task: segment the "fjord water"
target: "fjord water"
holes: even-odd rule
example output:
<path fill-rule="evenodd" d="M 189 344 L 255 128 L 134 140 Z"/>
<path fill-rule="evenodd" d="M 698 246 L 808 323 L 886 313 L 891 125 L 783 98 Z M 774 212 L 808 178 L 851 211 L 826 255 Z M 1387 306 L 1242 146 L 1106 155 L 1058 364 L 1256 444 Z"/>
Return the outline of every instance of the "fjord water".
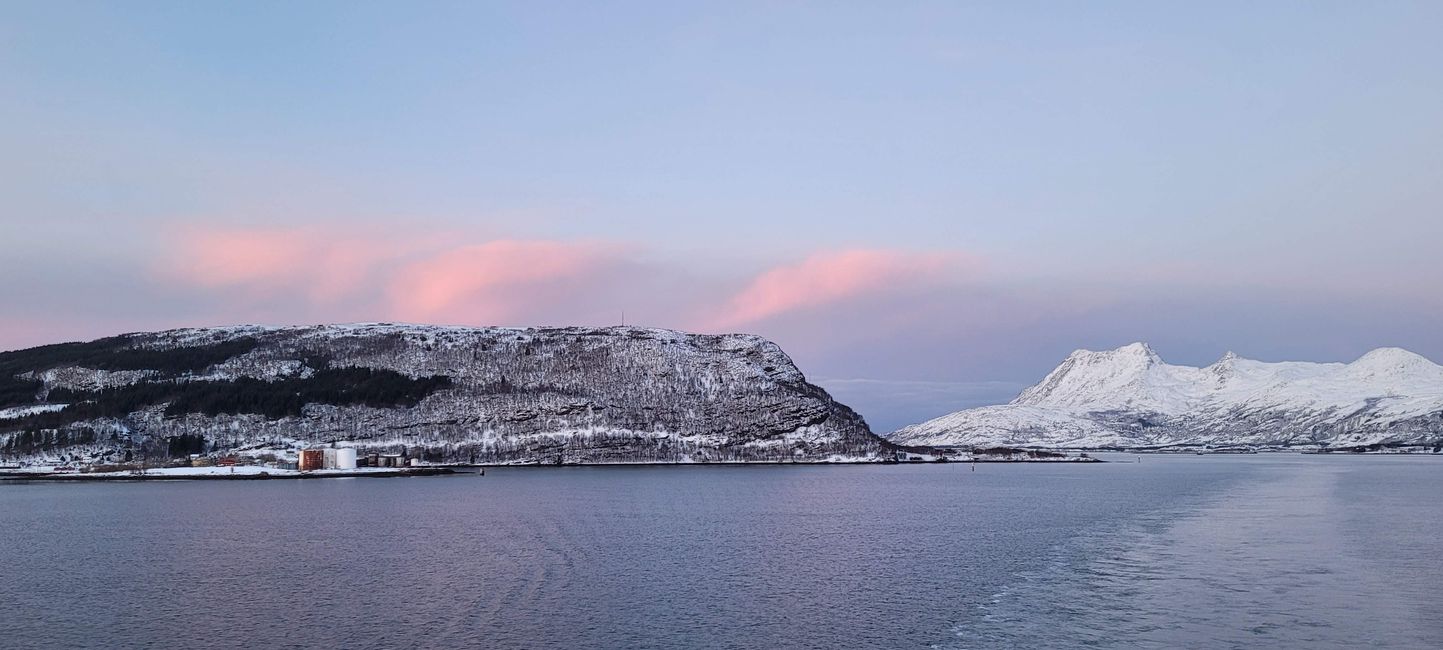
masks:
<path fill-rule="evenodd" d="M 98 484 L 0 484 L 0 637 L 9 648 L 87 647 L 890 648 L 1245 648 L 1437 647 L 1443 644 L 1443 458 L 1263 454 L 1247 456 L 1113 456 L 1108 464 L 864 466 L 744 466 L 492 469 L 484 477 Z"/>

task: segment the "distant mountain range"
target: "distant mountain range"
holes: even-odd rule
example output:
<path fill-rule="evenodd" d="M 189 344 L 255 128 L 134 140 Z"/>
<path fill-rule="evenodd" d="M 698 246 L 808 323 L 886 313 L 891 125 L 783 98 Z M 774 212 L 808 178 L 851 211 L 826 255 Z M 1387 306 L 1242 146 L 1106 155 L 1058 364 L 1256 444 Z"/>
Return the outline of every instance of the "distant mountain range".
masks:
<path fill-rule="evenodd" d="M 1379 348 L 1350 363 L 1258 362 L 1229 353 L 1204 368 L 1167 364 L 1145 343 L 1136 343 L 1109 351 L 1077 350 L 1039 383 L 1025 390 L 1009 404 L 964 410 L 895 431 L 886 437 L 899 444 L 979 447 L 998 446 L 1048 448 L 1133 448 L 1190 445 L 1340 448 L 1370 445 L 1443 445 L 1443 368 L 1423 357 L 1399 348 Z"/>
<path fill-rule="evenodd" d="M 347 445 L 369 452 L 398 452 L 433 461 L 493 463 L 545 463 L 877 460 L 890 457 L 891 445 L 871 433 L 861 417 L 809 382 L 777 344 L 752 335 L 702 335 L 634 327 L 582 328 L 460 328 L 411 325 L 363 324 L 281 328 L 246 326 L 142 333 L 0 353 L 0 459 L 113 462 L 201 453 L 286 453 L 303 446 Z"/>

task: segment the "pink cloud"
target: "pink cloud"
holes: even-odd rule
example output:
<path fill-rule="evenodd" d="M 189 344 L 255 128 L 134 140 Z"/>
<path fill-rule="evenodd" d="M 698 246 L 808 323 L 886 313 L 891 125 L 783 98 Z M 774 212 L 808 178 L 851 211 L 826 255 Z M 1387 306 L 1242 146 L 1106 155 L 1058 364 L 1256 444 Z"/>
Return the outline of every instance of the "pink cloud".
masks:
<path fill-rule="evenodd" d="M 304 261 L 307 245 L 300 232 L 280 229 L 244 230 L 204 230 L 188 229 L 175 236 L 179 258 L 172 261 L 171 270 L 198 284 L 217 287 L 255 282 L 271 281 L 295 273 Z"/>
<path fill-rule="evenodd" d="M 241 289 L 261 298 L 281 292 L 305 296 L 314 302 L 332 303 L 363 298 L 370 288 L 384 281 L 384 275 L 409 260 L 441 252 L 455 246 L 457 235 L 442 233 L 408 233 L 349 225 L 333 225 L 329 227 L 274 228 L 181 228 L 172 238 L 175 256 L 163 263 L 162 272 L 169 279 L 212 289 Z"/>
<path fill-rule="evenodd" d="M 416 261 L 401 268 L 390 281 L 388 295 L 392 314 L 407 320 L 444 320 L 473 323 L 498 323 L 535 313 L 566 300 L 568 294 L 593 285 L 624 260 L 624 248 L 614 244 L 594 242 L 571 242 L 540 240 L 498 240 L 451 249 Z"/>
<path fill-rule="evenodd" d="M 398 238 L 382 233 L 336 228 L 277 228 L 183 229 L 174 237 L 177 256 L 166 263 L 164 270 L 171 278 L 202 287 L 240 289 L 263 295 L 279 291 L 299 293 L 319 302 L 333 302 L 352 296 L 364 288 L 378 268 L 427 246 L 428 242 L 412 238 Z"/>
<path fill-rule="evenodd" d="M 157 266 L 159 279 L 172 286 L 194 288 L 222 300 L 214 308 L 233 320 L 389 319 L 477 324 L 529 324 L 523 319 L 543 319 L 553 322 L 609 322 L 642 291 L 648 273 L 635 259 L 634 250 L 621 244 L 592 241 L 489 239 L 463 231 L 401 231 L 339 225 L 332 227 L 178 228 L 170 236 L 169 256 Z"/>
<path fill-rule="evenodd" d="M 227 320 L 297 321 L 386 319 L 480 325 L 595 324 L 619 322 L 622 310 L 651 325 L 717 330 L 774 326 L 783 316 L 808 320 L 835 309 L 854 310 L 858 305 L 901 302 L 877 317 L 907 319 L 918 292 L 942 288 L 966 264 L 960 255 L 875 249 L 858 249 L 816 253 L 800 261 L 762 271 L 736 292 L 729 292 L 725 277 L 691 274 L 687 262 L 648 263 L 635 247 L 604 241 L 489 239 L 468 232 L 404 231 L 315 225 L 298 228 L 180 229 L 174 238 L 173 257 L 162 265 L 166 283 L 195 289 Z"/>
<path fill-rule="evenodd" d="M 883 293 L 893 288 L 915 288 L 919 285 L 935 283 L 960 264 L 960 258 L 955 255 L 935 253 L 918 253 L 873 249 L 857 249 L 842 251 L 817 253 L 798 263 L 773 268 L 756 277 L 730 301 L 727 309 L 714 323 L 714 327 L 727 328 L 758 322 L 787 313 L 835 304 L 855 298 Z"/>

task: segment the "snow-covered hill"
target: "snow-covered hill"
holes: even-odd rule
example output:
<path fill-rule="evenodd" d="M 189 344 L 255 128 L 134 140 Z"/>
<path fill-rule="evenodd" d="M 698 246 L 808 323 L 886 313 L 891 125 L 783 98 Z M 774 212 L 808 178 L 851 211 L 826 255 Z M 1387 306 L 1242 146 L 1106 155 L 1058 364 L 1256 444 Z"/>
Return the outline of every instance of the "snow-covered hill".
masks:
<path fill-rule="evenodd" d="M 333 444 L 382 453 L 403 450 L 430 460 L 489 462 L 672 462 L 879 459 L 886 444 L 870 432 L 861 417 L 808 382 L 783 351 L 770 341 L 751 335 L 699 335 L 638 327 L 513 329 L 363 324 L 280 328 L 250 326 L 166 331 L 0 353 L 0 459 L 121 460 L 125 454 L 174 455 L 180 451 L 285 450 L 307 445 Z"/>
<path fill-rule="evenodd" d="M 1374 444 L 1436 444 L 1443 440 L 1443 368 L 1423 357 L 1399 348 L 1379 348 L 1350 363 L 1258 362 L 1229 353 L 1210 366 L 1200 368 L 1167 364 L 1146 344 L 1136 343 L 1108 351 L 1077 350 L 1039 383 L 1025 390 L 1010 404 L 961 411 L 893 432 L 887 438 L 901 444 L 1070 448 L 1136 447 L 1175 445 L 1324 446 L 1343 447 Z"/>

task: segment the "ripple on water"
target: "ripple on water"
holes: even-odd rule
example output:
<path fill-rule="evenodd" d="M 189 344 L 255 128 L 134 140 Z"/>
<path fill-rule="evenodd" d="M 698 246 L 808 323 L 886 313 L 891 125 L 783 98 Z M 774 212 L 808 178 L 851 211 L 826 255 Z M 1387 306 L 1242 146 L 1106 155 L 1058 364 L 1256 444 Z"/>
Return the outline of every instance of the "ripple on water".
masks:
<path fill-rule="evenodd" d="M 1078 536 L 1052 549 L 1038 569 L 1019 573 L 1011 584 L 956 627 L 957 648 L 1258 648 L 1436 647 L 1443 637 L 1437 619 L 1420 615 L 1418 600 L 1401 599 L 1387 579 L 1394 567 L 1379 561 L 1348 532 L 1351 517 L 1370 506 L 1337 487 L 1345 467 L 1301 463 L 1283 468 L 1260 481 L 1243 483 L 1192 507 L 1143 513 L 1122 526 Z"/>
<path fill-rule="evenodd" d="M 265 647 L 709 648 L 1346 647 L 1439 647 L 1440 630 L 1438 553 L 1443 535 L 1443 473 L 1436 462 L 1262 455 L 1249 458 L 1147 458 L 1142 463 L 958 466 L 548 468 L 497 470 L 484 477 L 401 480 L 0 486 L 0 648 Z"/>

